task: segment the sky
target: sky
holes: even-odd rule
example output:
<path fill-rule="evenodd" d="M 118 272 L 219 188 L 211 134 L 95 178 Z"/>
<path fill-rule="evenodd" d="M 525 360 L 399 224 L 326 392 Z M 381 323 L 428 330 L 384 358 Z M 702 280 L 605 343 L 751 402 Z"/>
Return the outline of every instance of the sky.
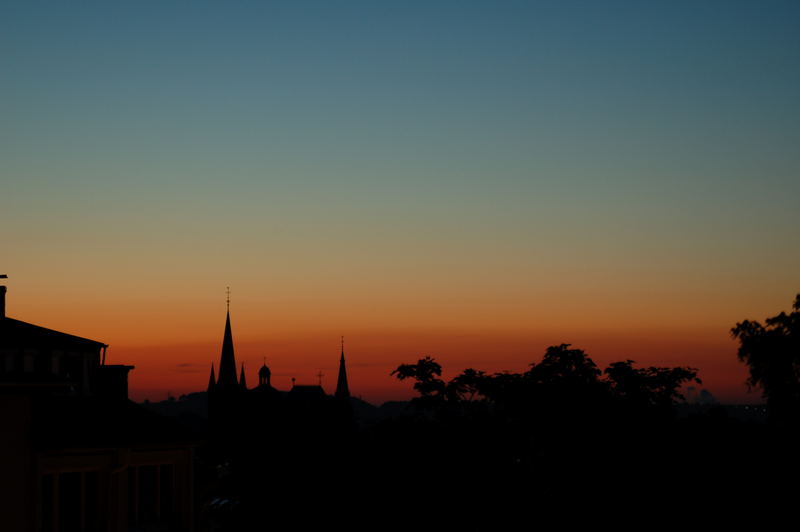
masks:
<path fill-rule="evenodd" d="M 468 366 L 489 371 L 523 371 L 551 345 L 568 343 L 587 352 L 601 366 L 630 358 L 642 365 L 697 367 L 705 388 L 724 402 L 756 402 L 728 331 L 739 320 L 764 318 L 789 309 L 800 284 L 800 4 L 793 1 L 439 1 L 355 2 L 73 2 L 0 1 L 0 273 L 8 274 L 8 316 L 108 343 L 108 362 L 132 364 L 131 396 L 154 400 L 206 388 L 210 363 L 219 361 L 228 288 L 237 362 L 244 362 L 251 386 L 265 359 L 277 388 L 320 381 L 329 392 L 335 387 L 340 338 L 344 334 L 351 392 L 373 403 L 410 397 L 410 386 L 389 376 L 399 364 L 434 356 L 450 378 Z"/>

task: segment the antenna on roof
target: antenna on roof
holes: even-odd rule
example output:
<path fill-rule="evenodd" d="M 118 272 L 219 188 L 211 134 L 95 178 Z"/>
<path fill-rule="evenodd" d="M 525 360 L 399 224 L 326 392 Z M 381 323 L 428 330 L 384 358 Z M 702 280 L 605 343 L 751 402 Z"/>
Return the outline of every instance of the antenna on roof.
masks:
<path fill-rule="evenodd" d="M 5 318 L 6 314 L 5 313 L 5 296 L 8 288 L 4 285 L 0 287 L 0 318 Z M 0 274 L 0 279 L 6 279 L 8 278 L 7 274 Z"/>

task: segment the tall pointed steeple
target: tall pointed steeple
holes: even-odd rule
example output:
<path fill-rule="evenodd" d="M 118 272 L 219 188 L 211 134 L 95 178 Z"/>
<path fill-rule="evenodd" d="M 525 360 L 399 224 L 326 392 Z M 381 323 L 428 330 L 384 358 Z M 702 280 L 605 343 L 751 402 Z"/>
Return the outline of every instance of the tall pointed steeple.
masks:
<path fill-rule="evenodd" d="M 212 363 L 210 375 L 208 387 L 208 392 L 211 392 L 214 388 L 216 384 L 216 380 L 213 361 Z"/>
<path fill-rule="evenodd" d="M 244 365 L 242 362 L 241 369 L 241 370 L 239 382 L 240 386 L 245 390 L 247 390 L 246 380 L 245 379 L 245 374 Z"/>
<path fill-rule="evenodd" d="M 346 373 L 343 338 L 342 336 L 341 345 L 341 354 L 339 368 L 336 391 L 334 396 L 338 399 L 348 399 L 350 396 Z"/>
<path fill-rule="evenodd" d="M 229 296 L 230 292 L 228 289 L 228 297 L 227 302 L 228 306 L 228 310 L 226 314 L 226 321 L 219 367 L 219 378 L 216 385 L 227 388 L 233 388 L 237 386 L 238 382 L 236 372 L 236 367 L 230 320 L 230 315 L 229 308 L 230 298 Z"/>

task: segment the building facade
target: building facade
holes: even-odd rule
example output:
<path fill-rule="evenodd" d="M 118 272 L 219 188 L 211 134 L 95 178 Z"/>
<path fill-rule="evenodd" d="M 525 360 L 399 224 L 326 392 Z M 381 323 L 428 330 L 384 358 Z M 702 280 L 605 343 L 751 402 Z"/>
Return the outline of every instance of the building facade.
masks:
<path fill-rule="evenodd" d="M 169 420 L 147 410 L 128 399 L 127 378 L 134 366 L 105 364 L 107 344 L 46 328 L 8 317 L 5 302 L 7 287 L 0 286 L 0 470 L 0 530 L 27 532 L 82 532 L 165 531 L 188 532 L 194 530 L 193 491 L 193 456 L 196 438 Z"/>

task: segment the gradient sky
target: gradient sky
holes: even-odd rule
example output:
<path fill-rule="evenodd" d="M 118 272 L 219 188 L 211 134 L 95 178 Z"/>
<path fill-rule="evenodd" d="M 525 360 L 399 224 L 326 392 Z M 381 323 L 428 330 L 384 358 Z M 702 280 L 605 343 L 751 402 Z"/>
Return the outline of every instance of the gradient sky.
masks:
<path fill-rule="evenodd" d="M 109 363 L 132 363 L 131 395 L 156 399 L 206 387 L 210 362 L 218 361 L 224 322 L 226 286 L 231 286 L 231 313 L 238 360 L 246 363 L 250 380 L 265 356 L 279 388 L 287 389 L 292 377 L 334 388 L 339 336 L 345 334 L 352 392 L 374 402 L 410 396 L 409 386 L 387 375 L 397 365 L 430 354 L 452 375 L 464 368 L 522 371 L 552 344 L 569 343 L 586 350 L 599 364 L 630 358 L 642 364 L 695 366 L 709 391 L 725 401 L 752 401 L 728 331 L 738 320 L 763 318 L 789 308 L 800 283 L 800 3 L 793 1 L 637 1 L 469 2 L 408 2 L 0 2 L 0 273 L 7 273 L 9 316 L 109 343 Z"/>

